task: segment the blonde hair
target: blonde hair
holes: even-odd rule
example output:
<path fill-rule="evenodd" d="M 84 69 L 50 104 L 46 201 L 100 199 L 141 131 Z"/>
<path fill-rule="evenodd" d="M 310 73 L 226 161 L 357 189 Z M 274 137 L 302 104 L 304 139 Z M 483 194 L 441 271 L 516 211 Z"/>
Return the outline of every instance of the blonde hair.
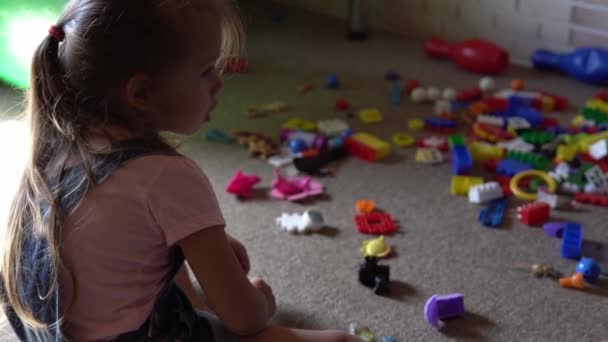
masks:
<path fill-rule="evenodd" d="M 181 48 L 173 36 L 175 29 L 161 9 L 171 5 L 189 6 L 192 1 L 174 0 L 71 0 L 55 26 L 65 32 L 65 39 L 62 43 L 50 36 L 46 37 L 38 47 L 33 58 L 26 116 L 29 125 L 31 142 L 27 164 L 11 206 L 4 234 L 0 266 L 0 287 L 2 304 L 26 327 L 42 337 L 54 329 L 60 337 L 60 319 L 48 323 L 34 308 L 35 304 L 59 306 L 50 301 L 57 297 L 60 272 L 69 271 L 62 264 L 60 244 L 62 239 L 62 219 L 78 204 L 86 192 L 109 175 L 112 170 L 106 159 L 87 144 L 86 135 L 90 128 L 112 123 L 133 130 L 136 123 L 132 118 L 121 116 L 116 91 L 133 73 L 142 72 L 152 74 L 175 59 Z M 223 38 L 221 54 L 225 57 L 238 55 L 243 47 L 241 21 L 232 1 L 212 0 L 221 22 Z M 166 151 L 174 149 L 155 130 L 146 135 L 142 142 L 149 150 Z M 82 172 L 65 180 L 68 158 L 76 155 Z M 48 265 L 48 274 L 33 274 L 24 264 L 25 260 Z M 40 255 L 28 255 L 24 245 L 34 243 L 41 248 Z M 129 147 L 122 146 L 111 151 L 126 151 Z M 25 288 L 24 279 L 33 277 L 26 282 L 30 288 Z"/>

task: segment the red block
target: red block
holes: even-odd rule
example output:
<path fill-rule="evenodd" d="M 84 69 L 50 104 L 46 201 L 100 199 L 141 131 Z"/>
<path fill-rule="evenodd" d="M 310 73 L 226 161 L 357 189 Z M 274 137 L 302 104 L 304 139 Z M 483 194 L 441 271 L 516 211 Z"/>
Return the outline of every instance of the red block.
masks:
<path fill-rule="evenodd" d="M 547 203 L 541 202 L 533 202 L 535 203 L 526 204 L 521 206 L 517 208 L 517 218 L 523 223 L 529 225 L 540 225 L 548 221 L 550 212 L 550 207 Z"/>
<path fill-rule="evenodd" d="M 351 137 L 347 137 L 344 141 L 344 146 L 349 153 L 361 159 L 372 162 L 377 160 L 376 151 L 372 148 L 362 143 L 358 140 Z"/>
<path fill-rule="evenodd" d="M 350 107 L 350 106 L 347 100 L 343 99 L 338 99 L 335 104 L 335 108 L 340 111 L 348 110 Z"/>
<path fill-rule="evenodd" d="M 575 194 L 575 201 L 582 203 L 594 205 L 599 206 L 608 207 L 608 196 L 606 195 L 595 193 L 584 193 L 580 192 Z"/>
<path fill-rule="evenodd" d="M 459 90 L 457 94 L 457 100 L 460 101 L 467 102 L 475 100 L 481 99 L 483 95 L 483 93 L 480 88 L 476 87 L 477 88 Z"/>
<path fill-rule="evenodd" d="M 421 86 L 421 82 L 417 80 L 412 79 L 407 81 L 405 89 L 406 94 L 408 94 L 408 95 L 415 89 Z"/>
<path fill-rule="evenodd" d="M 355 216 L 355 221 L 359 232 L 366 234 L 373 234 L 377 235 L 382 234 L 391 234 L 396 232 L 397 228 L 395 223 L 391 216 L 382 212 L 376 211 L 368 214 L 360 215 Z"/>
<path fill-rule="evenodd" d="M 503 191 L 503 193 L 506 197 L 510 197 L 513 195 L 510 187 L 510 183 L 511 177 L 506 176 L 504 175 L 500 175 L 495 178 L 495 181 L 499 183 Z"/>

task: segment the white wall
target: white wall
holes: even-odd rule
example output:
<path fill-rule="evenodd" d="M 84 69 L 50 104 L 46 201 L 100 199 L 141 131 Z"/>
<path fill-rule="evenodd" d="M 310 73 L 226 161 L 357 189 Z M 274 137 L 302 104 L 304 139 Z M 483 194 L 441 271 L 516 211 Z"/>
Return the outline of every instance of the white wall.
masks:
<path fill-rule="evenodd" d="M 431 35 L 435 35 L 450 40 L 458 40 L 474 37 L 479 37 L 494 41 L 510 51 L 512 59 L 519 63 L 527 63 L 533 51 L 538 48 L 547 48 L 564 51 L 583 46 L 596 46 L 608 49 L 608 0 L 368 0 L 370 26 L 395 32 L 412 38 L 423 39 Z M 280 3 L 308 9 L 343 19 L 347 14 L 348 0 L 274 0 Z"/>

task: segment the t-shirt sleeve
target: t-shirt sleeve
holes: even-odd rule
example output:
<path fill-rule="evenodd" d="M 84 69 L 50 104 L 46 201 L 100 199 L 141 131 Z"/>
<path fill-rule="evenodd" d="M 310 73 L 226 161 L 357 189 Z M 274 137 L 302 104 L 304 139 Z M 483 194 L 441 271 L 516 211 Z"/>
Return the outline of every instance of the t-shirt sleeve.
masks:
<path fill-rule="evenodd" d="M 153 217 L 165 236 L 167 245 L 171 246 L 182 239 L 203 229 L 219 226 L 225 226 L 225 221 L 221 213 L 216 196 L 207 177 L 196 163 L 185 157 L 175 157 L 170 160 L 150 187 L 148 194 L 148 206 Z"/>

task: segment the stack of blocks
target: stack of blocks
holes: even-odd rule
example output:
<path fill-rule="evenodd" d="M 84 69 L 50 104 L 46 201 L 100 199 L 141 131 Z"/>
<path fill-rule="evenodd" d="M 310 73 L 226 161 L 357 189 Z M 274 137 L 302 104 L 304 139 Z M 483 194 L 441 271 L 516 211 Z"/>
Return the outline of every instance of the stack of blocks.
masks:
<path fill-rule="evenodd" d="M 469 174 L 472 170 L 473 166 L 473 160 L 470 152 L 465 142 L 465 138 L 461 135 L 452 135 L 449 139 L 449 144 L 451 152 L 452 172 L 457 175 Z"/>

